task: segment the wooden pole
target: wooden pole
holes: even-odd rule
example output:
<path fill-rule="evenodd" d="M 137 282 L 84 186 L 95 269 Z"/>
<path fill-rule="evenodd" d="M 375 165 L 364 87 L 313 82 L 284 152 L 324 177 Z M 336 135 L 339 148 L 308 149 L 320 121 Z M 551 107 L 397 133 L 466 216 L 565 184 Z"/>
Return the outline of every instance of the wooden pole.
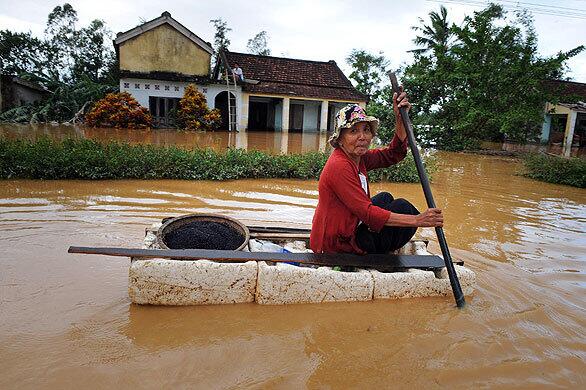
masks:
<path fill-rule="evenodd" d="M 412 125 L 406 107 L 400 107 L 399 109 L 402 121 L 407 134 L 410 147 L 412 153 L 416 164 L 419 177 L 427 203 L 428 208 L 436 208 L 429 182 L 422 160 L 417 147 Z M 442 227 L 436 227 L 435 229 L 442 253 L 451 284 L 452 289 L 456 302 L 457 308 L 463 308 L 465 305 L 465 300 L 452 260 Z M 393 92 L 400 94 L 401 90 L 394 72 L 387 72 L 391 81 Z"/>

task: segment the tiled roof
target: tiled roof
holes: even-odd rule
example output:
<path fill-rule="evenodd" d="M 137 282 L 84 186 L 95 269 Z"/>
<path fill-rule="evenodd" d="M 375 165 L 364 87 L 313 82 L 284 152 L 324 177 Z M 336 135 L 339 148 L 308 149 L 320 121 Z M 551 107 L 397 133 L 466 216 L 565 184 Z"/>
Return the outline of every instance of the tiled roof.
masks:
<path fill-rule="evenodd" d="M 366 101 L 368 97 L 356 90 L 334 61 L 323 62 L 257 55 L 232 52 L 224 52 L 230 65 L 238 64 L 242 70 L 246 79 L 259 80 L 259 84 L 249 84 L 245 82 L 242 86 L 244 91 L 253 93 L 289 95 L 293 96 L 356 101 Z"/>
<path fill-rule="evenodd" d="M 544 83 L 547 89 L 557 95 L 563 102 L 563 98 L 566 97 L 573 99 L 578 98 L 586 100 L 586 83 L 582 83 L 570 81 L 556 80 L 545 80 Z"/>

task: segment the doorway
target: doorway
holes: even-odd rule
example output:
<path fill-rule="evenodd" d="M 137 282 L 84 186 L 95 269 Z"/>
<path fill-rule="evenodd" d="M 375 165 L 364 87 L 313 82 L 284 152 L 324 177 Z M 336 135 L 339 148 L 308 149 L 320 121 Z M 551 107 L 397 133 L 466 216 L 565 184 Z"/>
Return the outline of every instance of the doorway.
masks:
<path fill-rule="evenodd" d="M 229 130 L 229 124 L 228 101 L 228 91 L 223 91 L 218 94 L 215 98 L 214 103 L 214 107 L 220 111 L 221 117 L 221 121 L 220 130 Z M 231 92 L 230 94 L 232 98 L 232 102 L 235 102 L 235 97 Z"/>

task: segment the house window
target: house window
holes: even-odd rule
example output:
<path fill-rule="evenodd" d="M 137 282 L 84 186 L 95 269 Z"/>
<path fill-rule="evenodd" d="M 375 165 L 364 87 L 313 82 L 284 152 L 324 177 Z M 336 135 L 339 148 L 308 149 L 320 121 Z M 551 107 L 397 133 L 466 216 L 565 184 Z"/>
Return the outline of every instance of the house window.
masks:
<path fill-rule="evenodd" d="M 134 85 L 135 89 L 140 89 L 140 84 L 136 83 Z"/>
<path fill-rule="evenodd" d="M 170 89 L 169 85 L 165 85 L 165 87 L 164 85 L 165 91 L 169 91 Z"/>
<path fill-rule="evenodd" d="M 174 91 L 178 92 L 179 90 L 179 86 L 174 86 Z"/>
<path fill-rule="evenodd" d="M 146 90 L 150 89 L 150 84 L 145 84 L 145 89 L 148 89 Z"/>
<path fill-rule="evenodd" d="M 124 88 L 130 88 L 130 83 L 126 82 L 124 82 L 123 85 Z"/>
<path fill-rule="evenodd" d="M 158 90 L 160 89 L 160 86 L 157 84 L 154 85 L 155 88 L 153 89 Z"/>
<path fill-rule="evenodd" d="M 173 125 L 175 121 L 176 112 L 179 104 L 180 98 L 169 98 L 165 97 L 149 96 L 149 110 L 158 125 L 163 127 Z"/>

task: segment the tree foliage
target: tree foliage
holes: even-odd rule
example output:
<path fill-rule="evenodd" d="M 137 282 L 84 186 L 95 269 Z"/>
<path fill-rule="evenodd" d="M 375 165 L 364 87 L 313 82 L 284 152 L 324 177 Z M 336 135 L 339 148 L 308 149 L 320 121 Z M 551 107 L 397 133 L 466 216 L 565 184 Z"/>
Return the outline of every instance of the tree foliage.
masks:
<path fill-rule="evenodd" d="M 92 127 L 136 128 L 143 128 L 152 127 L 153 123 L 153 118 L 146 108 L 142 107 L 128 92 L 122 92 L 118 93 L 109 93 L 104 98 L 97 101 L 85 117 L 85 124 Z"/>
<path fill-rule="evenodd" d="M 550 57 L 539 56 L 537 49 L 537 39 L 531 15 L 524 11 L 509 16 L 500 5 L 491 4 L 484 9 L 466 17 L 463 24 L 458 26 L 450 22 L 445 7 L 430 13 L 428 22 L 420 18 L 418 25 L 412 28 L 418 33 L 414 41 L 417 48 L 411 51 L 414 55 L 414 61 L 403 69 L 402 81 L 413 105 L 411 116 L 420 142 L 440 148 L 456 150 L 477 148 L 480 140 L 528 142 L 534 140 L 540 133 L 545 102 L 559 100 L 554 91 L 547 90 L 544 80 L 562 78 L 566 69 L 565 62 L 583 50 L 583 45 Z M 361 50 L 352 50 L 346 61 L 353 67 L 350 78 L 354 80 L 358 90 L 371 96 L 366 111 L 382 120 L 378 136 L 384 142 L 391 140 L 395 122 L 391 103 L 392 93 L 385 79 L 383 72 L 388 63 L 382 54 L 374 55 Z"/>
<path fill-rule="evenodd" d="M 268 47 L 268 33 L 263 30 L 254 36 L 253 38 L 248 40 L 247 44 L 247 48 L 250 53 L 258 55 L 263 55 L 267 56 L 271 55 L 271 51 Z"/>
<path fill-rule="evenodd" d="M 212 23 L 216 31 L 214 37 L 214 43 L 213 47 L 216 53 L 220 52 L 220 50 L 227 50 L 231 42 L 227 35 L 232 29 L 228 27 L 227 22 L 221 18 L 213 19 L 209 21 Z"/>
<path fill-rule="evenodd" d="M 420 54 L 426 53 L 431 51 L 437 53 L 445 53 L 451 48 L 451 41 L 454 34 L 448 21 L 447 14 L 447 9 L 441 4 L 439 13 L 433 11 L 429 13 L 430 25 L 425 24 L 424 19 L 418 18 L 420 25 L 411 28 L 419 33 L 414 40 L 415 45 L 421 47 L 410 51 L 412 52 Z"/>
<path fill-rule="evenodd" d="M 60 82 L 74 84 L 88 78 L 94 82 L 110 83 L 117 82 L 111 74 L 112 65 L 115 61 L 115 56 L 110 43 L 111 34 L 102 20 L 94 20 L 86 27 L 77 27 L 77 13 L 69 3 L 62 6 L 56 6 L 48 16 L 44 36 L 40 38 L 35 37 L 30 33 L 15 33 L 8 30 L 0 30 L 0 65 L 3 73 L 14 74 L 39 83 L 49 88 L 51 83 Z"/>
<path fill-rule="evenodd" d="M 7 30 L 0 30 L 0 71 L 5 74 L 12 74 L 37 83 L 46 88 L 50 93 L 48 98 L 40 104 L 30 104 L 12 109 L 0 115 L 0 120 L 15 121 L 74 121 L 90 103 L 117 89 L 118 79 L 117 72 L 118 68 L 110 42 L 110 32 L 102 20 L 93 20 L 88 26 L 78 27 L 77 13 L 69 3 L 54 8 L 48 16 L 43 38 L 34 37 L 31 33 L 17 33 Z"/>
<path fill-rule="evenodd" d="M 377 55 L 369 53 L 364 50 L 353 49 L 347 57 L 346 60 L 347 64 L 353 68 L 349 78 L 355 81 L 357 89 L 361 92 L 372 97 L 373 99 L 377 99 L 380 92 L 379 86 L 385 77 L 385 69 L 388 65 L 388 61 L 384 56 L 382 52 Z"/>
<path fill-rule="evenodd" d="M 543 120 L 543 109 L 545 102 L 554 98 L 544 85 L 543 80 L 560 78 L 564 72 L 564 63 L 570 58 L 583 50 L 583 46 L 547 58 L 539 57 L 537 50 L 537 39 L 531 16 L 526 13 L 518 13 L 511 17 L 499 5 L 491 4 L 486 8 L 466 17 L 461 27 L 448 23 L 446 9 L 430 13 L 430 23 L 415 28 L 422 33 L 413 42 L 421 48 L 414 51 L 415 58 L 413 63 L 406 67 L 403 81 L 411 96 L 411 100 L 417 104 L 413 117 L 419 126 L 420 138 L 440 148 L 459 150 L 473 148 L 482 140 L 528 142 L 538 137 Z"/>
<path fill-rule="evenodd" d="M 195 85 L 191 84 L 185 88 L 184 97 L 179 101 L 178 120 L 178 125 L 188 130 L 213 130 L 218 128 L 221 122 L 221 115 L 219 109 L 214 109 L 210 110 L 207 105 L 205 96 L 199 91 Z"/>

